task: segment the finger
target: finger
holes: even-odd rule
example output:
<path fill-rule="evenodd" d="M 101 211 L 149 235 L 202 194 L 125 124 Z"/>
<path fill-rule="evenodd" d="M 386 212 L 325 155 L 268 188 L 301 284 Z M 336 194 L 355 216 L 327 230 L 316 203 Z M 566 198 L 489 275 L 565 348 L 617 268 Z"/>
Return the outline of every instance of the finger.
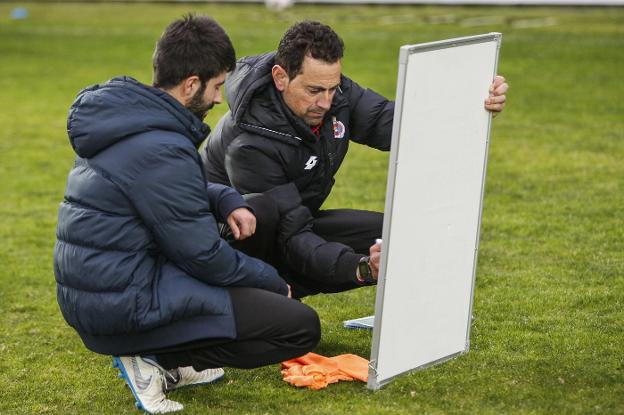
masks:
<path fill-rule="evenodd" d="M 506 101 L 506 96 L 504 95 L 500 95 L 496 96 L 489 96 L 485 101 L 486 105 L 493 104 L 498 104 L 505 103 Z"/>
<path fill-rule="evenodd" d="M 485 105 L 486 110 L 496 113 L 503 111 L 505 105 L 504 103 L 501 103 L 497 104 L 489 104 Z"/>
<path fill-rule="evenodd" d="M 245 238 L 249 237 L 253 235 L 255 231 L 255 224 L 251 221 L 246 221 L 245 223 L 244 221 L 244 225 L 242 228 L 242 237 Z"/>
<path fill-rule="evenodd" d="M 490 86 L 489 92 L 492 93 L 496 88 L 504 83 L 505 83 L 505 79 L 503 76 L 497 75 L 496 75 L 491 85 Z"/>
<path fill-rule="evenodd" d="M 509 86 L 507 83 L 503 83 L 495 88 L 492 92 L 491 90 L 491 95 L 492 95 L 496 96 L 505 94 L 509 88 Z"/>
<path fill-rule="evenodd" d="M 235 240 L 239 240 L 240 236 L 240 230 L 238 225 L 235 220 L 231 217 L 227 219 L 228 225 L 229 225 Z"/>
<path fill-rule="evenodd" d="M 380 259 L 381 255 L 380 252 L 375 252 L 370 254 L 370 263 L 375 265 L 376 266 L 380 265 L 379 264 Z"/>
<path fill-rule="evenodd" d="M 240 231 L 239 239 L 238 237 L 237 240 L 243 240 L 247 238 L 249 236 L 247 228 L 243 225 L 239 227 Z"/>
<path fill-rule="evenodd" d="M 239 231 L 240 231 L 239 236 L 239 240 L 241 240 L 246 239 L 249 235 L 249 227 L 247 222 L 243 221 L 239 221 L 238 223 Z"/>
<path fill-rule="evenodd" d="M 250 236 L 254 234 L 255 234 L 257 224 L 255 216 L 251 216 L 250 221 Z"/>
<path fill-rule="evenodd" d="M 370 256 L 369 265 L 371 268 L 372 273 L 375 278 L 378 276 L 379 271 L 380 253 L 376 253 Z"/>
<path fill-rule="evenodd" d="M 379 270 L 380 269 L 371 267 L 371 271 L 372 277 L 376 280 L 378 279 L 379 275 Z"/>
<path fill-rule="evenodd" d="M 256 229 L 256 217 L 252 213 L 245 209 L 241 209 L 238 215 L 235 216 L 237 222 L 241 230 L 241 239 L 244 239 L 254 234 Z"/>

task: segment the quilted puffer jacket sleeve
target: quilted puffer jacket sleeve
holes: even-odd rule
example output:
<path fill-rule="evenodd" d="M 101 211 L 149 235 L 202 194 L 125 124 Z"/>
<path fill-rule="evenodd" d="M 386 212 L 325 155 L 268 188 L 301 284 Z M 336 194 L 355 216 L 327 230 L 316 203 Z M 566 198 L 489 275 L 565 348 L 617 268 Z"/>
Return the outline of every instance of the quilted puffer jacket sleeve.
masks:
<path fill-rule="evenodd" d="M 351 116 L 350 120 L 351 126 L 351 139 L 356 142 L 381 150 L 387 151 L 390 149 L 395 102 L 389 100 L 372 90 L 363 88 L 348 78 L 342 77 L 342 86 L 348 97 L 350 105 Z"/>
<path fill-rule="evenodd" d="M 288 289 L 286 283 L 281 279 L 273 267 L 233 249 L 219 237 L 215 219 L 212 213 L 205 182 L 192 147 L 162 146 L 157 153 L 147 159 L 141 173 L 130 185 L 128 195 L 142 219 L 149 227 L 162 254 L 188 274 L 211 285 L 220 286 L 243 286 L 259 288 L 287 295 Z"/>
<path fill-rule="evenodd" d="M 334 284 L 338 284 L 355 281 L 355 271 L 357 264 L 362 256 L 354 252 L 352 248 L 340 243 L 327 241 L 313 232 L 312 227 L 313 218 L 308 208 L 301 204 L 301 199 L 296 187 L 292 182 L 269 190 L 265 194 L 274 200 L 280 212 L 281 218 L 278 230 L 278 243 L 287 262 L 291 269 L 312 280 Z"/>
<path fill-rule="evenodd" d="M 260 137 L 254 136 L 252 137 L 245 133 L 234 140 L 230 146 L 228 146 L 225 157 L 225 166 L 227 174 L 233 187 L 243 194 L 252 193 L 261 193 L 278 186 L 287 184 L 288 180 L 282 166 L 277 160 L 275 154 L 265 154 L 264 150 L 261 146 L 249 144 L 259 141 Z"/>
<path fill-rule="evenodd" d="M 227 218 L 231 212 L 240 207 L 244 207 L 253 212 L 253 209 L 247 204 L 242 196 L 237 191 L 230 187 L 221 184 L 211 183 L 207 183 L 206 188 L 210 205 L 218 221 L 225 223 Z"/>
<path fill-rule="evenodd" d="M 228 151 L 236 151 L 236 157 L 226 157 L 226 168 L 233 185 L 243 193 L 263 192 L 275 201 L 280 212 L 280 221 L 278 231 L 278 244 L 289 267 L 298 271 L 304 276 L 313 280 L 336 284 L 354 281 L 356 265 L 362 256 L 353 252 L 352 248 L 339 243 L 326 241 L 312 231 L 313 216 L 308 208 L 302 204 L 302 198 L 307 195 L 300 193 L 294 182 L 287 182 L 281 167 L 273 158 L 263 153 L 261 148 L 239 144 L 244 140 L 235 140 Z M 263 174 L 256 174 L 259 170 Z M 314 192 L 308 188 L 308 192 Z"/>
<path fill-rule="evenodd" d="M 318 190 L 315 186 L 306 185 L 302 186 L 296 181 L 289 182 L 280 159 L 281 155 L 277 153 L 265 153 L 266 147 L 257 144 L 262 138 L 248 133 L 244 133 L 233 141 L 227 150 L 225 158 L 225 167 L 232 186 L 243 194 L 254 193 L 263 193 L 278 187 L 293 187 L 295 192 L 291 194 L 301 203 L 304 199 L 313 204 L 321 204 L 322 200 Z M 300 193 L 299 188 L 305 189 Z"/>

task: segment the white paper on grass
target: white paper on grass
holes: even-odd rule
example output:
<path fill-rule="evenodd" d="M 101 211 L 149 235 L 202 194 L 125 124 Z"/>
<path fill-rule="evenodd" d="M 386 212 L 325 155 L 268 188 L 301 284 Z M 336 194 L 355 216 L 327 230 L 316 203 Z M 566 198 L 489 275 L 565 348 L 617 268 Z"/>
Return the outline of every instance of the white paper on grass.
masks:
<path fill-rule="evenodd" d="M 489 87 L 495 75 L 501 38 L 499 32 L 401 48 L 396 103 L 383 230 L 383 246 L 377 294 L 368 388 L 376 389 L 401 373 L 445 360 L 468 350 L 472 302 L 491 115 L 483 108 Z"/>
<path fill-rule="evenodd" d="M 373 328 L 374 320 L 374 315 L 353 319 L 343 321 L 343 327 L 351 329 L 369 329 L 369 330 Z"/>

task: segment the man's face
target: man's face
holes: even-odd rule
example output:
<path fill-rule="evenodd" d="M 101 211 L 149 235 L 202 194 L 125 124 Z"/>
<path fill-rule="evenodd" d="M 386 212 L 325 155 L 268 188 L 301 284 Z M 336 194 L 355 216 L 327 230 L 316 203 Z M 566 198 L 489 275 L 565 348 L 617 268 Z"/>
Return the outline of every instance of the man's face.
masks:
<path fill-rule="evenodd" d="M 334 95 L 340 83 L 341 67 L 341 62 L 328 63 L 305 55 L 300 73 L 290 80 L 284 70 L 281 80 L 278 75 L 274 75 L 274 79 L 277 89 L 281 91 L 285 102 L 290 109 L 309 126 L 315 126 L 319 124 L 331 106 Z"/>
<path fill-rule="evenodd" d="M 225 81 L 226 76 L 226 72 L 223 73 L 214 78 L 209 79 L 206 83 L 202 83 L 187 105 L 186 107 L 199 118 L 203 120 L 211 108 L 216 104 L 222 103 L 221 87 Z"/>

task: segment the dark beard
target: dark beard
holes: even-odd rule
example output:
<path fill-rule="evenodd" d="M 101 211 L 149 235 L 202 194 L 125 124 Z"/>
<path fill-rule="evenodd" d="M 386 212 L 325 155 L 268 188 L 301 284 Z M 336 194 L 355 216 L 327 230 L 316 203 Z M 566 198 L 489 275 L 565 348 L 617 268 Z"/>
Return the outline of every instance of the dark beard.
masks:
<path fill-rule="evenodd" d="M 199 90 L 195 93 L 186 107 L 190 111 L 201 120 L 203 120 L 207 114 L 209 110 L 213 108 L 214 103 L 207 104 L 203 100 L 203 95 L 206 89 L 207 83 L 203 83 Z"/>

